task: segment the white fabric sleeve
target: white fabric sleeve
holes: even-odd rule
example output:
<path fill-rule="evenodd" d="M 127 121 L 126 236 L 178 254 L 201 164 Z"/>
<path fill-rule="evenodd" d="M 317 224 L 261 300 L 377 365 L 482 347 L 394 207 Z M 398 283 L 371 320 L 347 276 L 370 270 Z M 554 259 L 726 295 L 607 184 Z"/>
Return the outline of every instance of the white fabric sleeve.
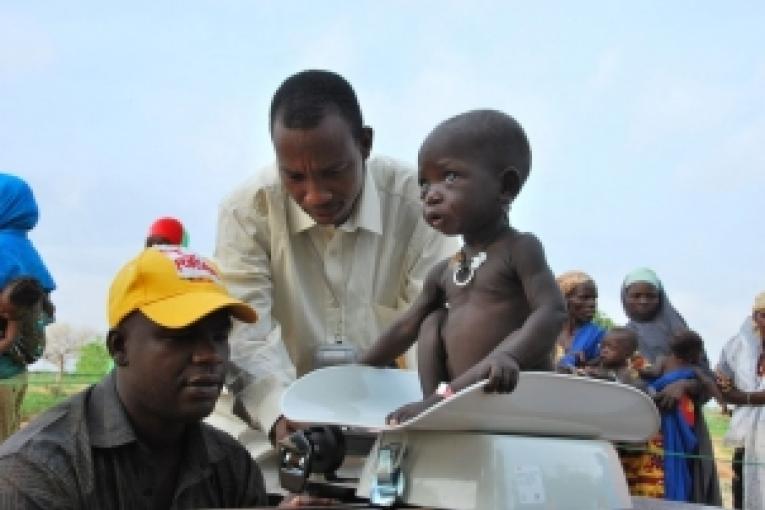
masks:
<path fill-rule="evenodd" d="M 230 293 L 254 307 L 259 315 L 256 324 L 236 323 L 230 336 L 231 364 L 227 377 L 227 384 L 234 395 L 240 398 L 250 416 L 267 434 L 279 416 L 281 396 L 288 385 L 295 380 L 295 368 L 291 361 L 282 339 L 280 326 L 271 315 L 272 303 L 272 283 L 270 267 L 270 231 L 267 214 L 257 210 L 255 203 L 244 201 L 237 203 L 234 196 L 220 206 L 215 256 L 225 283 Z"/>

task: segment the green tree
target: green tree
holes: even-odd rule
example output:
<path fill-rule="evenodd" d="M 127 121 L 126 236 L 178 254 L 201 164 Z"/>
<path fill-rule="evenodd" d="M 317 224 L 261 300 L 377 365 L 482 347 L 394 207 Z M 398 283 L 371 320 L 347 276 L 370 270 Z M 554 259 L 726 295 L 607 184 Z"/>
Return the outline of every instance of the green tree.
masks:
<path fill-rule="evenodd" d="M 99 340 L 90 342 L 81 347 L 76 365 L 76 373 L 86 375 L 103 375 L 107 373 L 111 366 L 111 358 L 103 340 Z"/>
<path fill-rule="evenodd" d="M 603 312 L 601 310 L 597 310 L 593 319 L 593 322 L 606 330 L 610 330 L 616 326 L 615 322 Z"/>

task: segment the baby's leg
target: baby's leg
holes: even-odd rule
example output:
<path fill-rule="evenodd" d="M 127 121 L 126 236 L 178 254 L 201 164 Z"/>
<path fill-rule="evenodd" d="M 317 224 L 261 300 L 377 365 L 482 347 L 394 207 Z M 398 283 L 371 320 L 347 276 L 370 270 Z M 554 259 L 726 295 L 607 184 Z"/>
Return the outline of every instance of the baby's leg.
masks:
<path fill-rule="evenodd" d="M 441 382 L 448 382 L 449 378 L 446 366 L 446 355 L 444 346 L 441 336 L 441 326 L 446 316 L 446 309 L 439 309 L 428 315 L 420 326 L 417 343 L 417 354 L 419 378 L 424 397 L 428 397 L 433 394 Z"/>

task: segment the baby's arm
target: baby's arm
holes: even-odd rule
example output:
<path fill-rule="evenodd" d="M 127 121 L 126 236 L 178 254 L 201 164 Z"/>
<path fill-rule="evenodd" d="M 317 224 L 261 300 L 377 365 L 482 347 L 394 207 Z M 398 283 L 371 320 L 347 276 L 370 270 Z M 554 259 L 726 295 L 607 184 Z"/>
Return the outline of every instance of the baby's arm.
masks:
<path fill-rule="evenodd" d="M 5 353 L 12 345 L 18 333 L 19 321 L 14 319 L 8 319 L 6 323 L 4 334 L 2 338 L 0 338 L 0 354 Z"/>
<path fill-rule="evenodd" d="M 448 263 L 448 259 L 439 263 L 431 269 L 424 282 L 422 291 L 409 308 L 397 319 L 392 324 L 380 337 L 362 356 L 360 362 L 362 364 L 376 366 L 385 366 L 389 364 L 413 345 L 417 338 L 421 323 L 425 320 L 428 315 L 443 304 L 443 293 L 440 282 Z"/>
<path fill-rule="evenodd" d="M 549 359 L 557 337 L 567 316 L 562 296 L 552 273 L 547 264 L 542 245 L 536 237 L 530 234 L 519 234 L 511 245 L 509 257 L 522 284 L 525 295 L 530 307 L 530 313 L 521 328 L 508 335 L 486 358 L 450 383 L 453 390 L 458 391 L 482 379 L 489 378 L 488 391 L 512 391 L 517 381 L 517 373 L 519 369 L 528 369 L 541 368 Z"/>

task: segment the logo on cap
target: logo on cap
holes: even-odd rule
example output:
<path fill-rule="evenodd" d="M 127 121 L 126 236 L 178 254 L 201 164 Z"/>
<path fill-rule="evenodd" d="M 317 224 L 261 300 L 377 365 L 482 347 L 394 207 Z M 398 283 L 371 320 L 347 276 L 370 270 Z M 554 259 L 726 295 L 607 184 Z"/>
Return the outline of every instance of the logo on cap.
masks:
<path fill-rule="evenodd" d="M 214 267 L 205 260 L 194 253 L 190 252 L 179 247 L 162 245 L 152 247 L 156 250 L 159 251 L 169 258 L 173 263 L 180 278 L 188 280 L 203 280 L 221 284 L 220 279 Z"/>

